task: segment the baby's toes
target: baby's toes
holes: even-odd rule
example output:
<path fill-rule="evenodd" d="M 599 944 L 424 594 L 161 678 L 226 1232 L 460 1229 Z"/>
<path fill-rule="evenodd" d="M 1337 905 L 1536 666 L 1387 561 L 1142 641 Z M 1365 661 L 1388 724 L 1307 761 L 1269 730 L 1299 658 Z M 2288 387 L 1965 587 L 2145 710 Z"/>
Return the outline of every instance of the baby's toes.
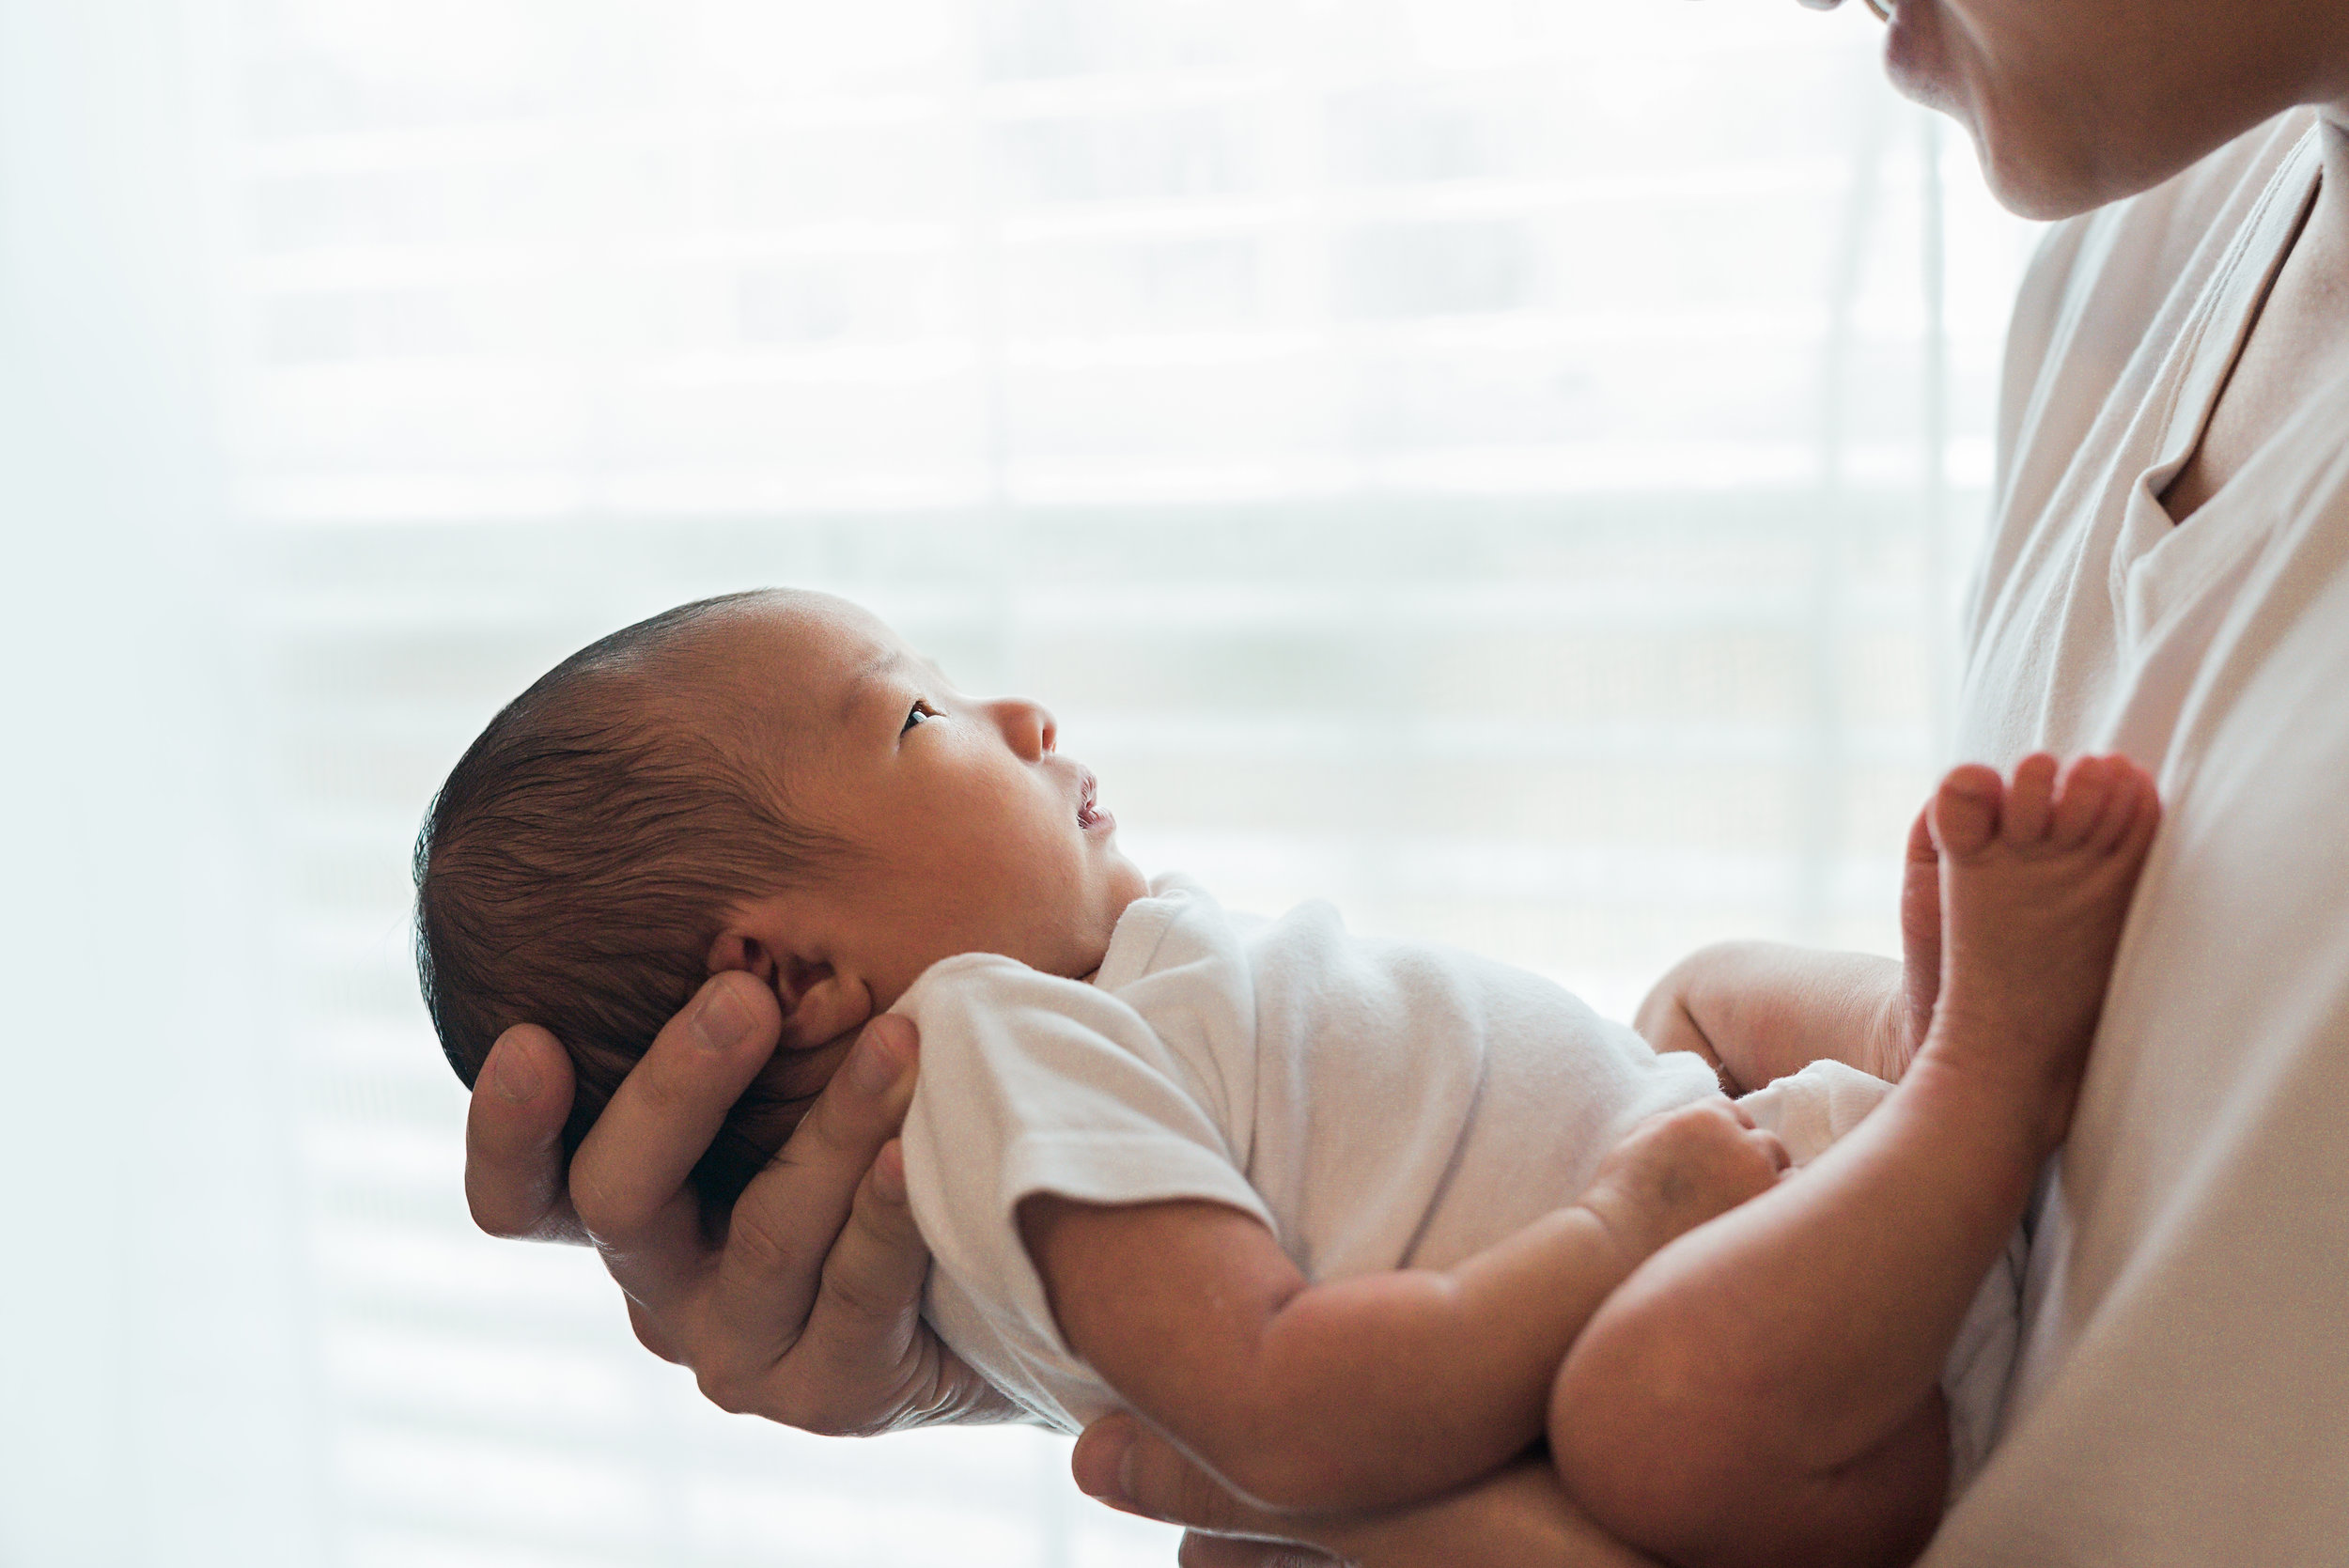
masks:
<path fill-rule="evenodd" d="M 1921 869 L 1937 862 L 1939 851 L 1935 839 L 1932 822 L 1932 804 L 1929 800 L 1920 811 L 1912 824 L 1906 853 L 1906 861 Z"/>
<path fill-rule="evenodd" d="M 2104 804 L 2084 838 L 2085 847 L 2100 855 L 2110 855 L 2127 834 L 2138 811 L 2149 797 L 2140 771 L 2126 758 L 2118 754 L 2103 759 L 2110 781 Z"/>
<path fill-rule="evenodd" d="M 2023 759 L 2016 767 L 2012 783 L 2007 786 L 1999 815 L 2000 837 L 2011 846 L 2020 847 L 2040 845 L 2047 835 L 2051 820 L 2058 765 L 2053 755 L 2037 752 Z"/>
<path fill-rule="evenodd" d="M 2089 843 L 2118 805 L 2124 803 L 2129 792 L 2112 766 L 2116 758 L 2078 757 L 2065 769 L 2053 808 L 2048 838 L 2054 847 L 2069 850 Z"/>
<path fill-rule="evenodd" d="M 1944 778 L 1928 808 L 1934 839 L 1944 856 L 1969 860 L 1986 847 L 1999 833 L 2004 783 L 1994 769 L 1979 764 L 1966 764 L 1954 769 Z"/>
<path fill-rule="evenodd" d="M 2140 859 L 2146 853 L 2163 813 L 2156 784 L 2151 774 L 2126 758 L 2115 758 L 2123 773 L 2116 792 L 2122 803 L 2110 815 L 2110 824 L 2099 823 L 2099 846 L 2125 859 Z"/>

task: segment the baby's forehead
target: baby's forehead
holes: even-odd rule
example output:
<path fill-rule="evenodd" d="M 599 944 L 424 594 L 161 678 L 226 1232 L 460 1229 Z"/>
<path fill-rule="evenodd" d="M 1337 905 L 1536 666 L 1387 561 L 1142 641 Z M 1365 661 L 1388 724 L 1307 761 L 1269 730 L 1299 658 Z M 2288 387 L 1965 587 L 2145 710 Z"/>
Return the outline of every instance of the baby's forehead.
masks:
<path fill-rule="evenodd" d="M 901 666 L 935 673 L 889 626 L 863 608 L 823 594 L 778 593 L 752 602 L 705 629 L 678 672 L 680 691 L 697 706 L 727 709 L 743 720 L 786 722 L 801 732 L 832 728 L 848 714 L 860 691 Z"/>
<path fill-rule="evenodd" d="M 878 617 L 853 603 L 816 592 L 778 592 L 749 603 L 709 630 L 713 663 L 727 670 L 790 678 L 794 684 L 813 689 L 854 682 L 874 667 L 912 654 L 896 633 Z"/>

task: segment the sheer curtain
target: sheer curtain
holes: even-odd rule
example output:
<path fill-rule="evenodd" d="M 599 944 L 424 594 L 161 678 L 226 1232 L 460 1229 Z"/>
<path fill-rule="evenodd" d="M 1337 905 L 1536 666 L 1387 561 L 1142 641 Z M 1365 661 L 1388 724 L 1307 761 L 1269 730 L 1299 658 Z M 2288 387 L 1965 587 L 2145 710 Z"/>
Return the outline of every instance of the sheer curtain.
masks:
<path fill-rule="evenodd" d="M 34 1267 L 8 1298 L 0 1563 L 305 1564 L 1136 1563 L 1171 1561 L 1171 1538 L 1077 1499 L 1058 1440 L 1020 1430 L 828 1443 L 718 1414 L 636 1346 L 591 1259 L 474 1236 L 459 1193 L 462 1097 L 434 1051 L 405 954 L 405 849 L 430 788 L 496 706 L 580 642 L 685 598 L 769 582 L 833 588 L 891 616 L 971 690 L 1019 689 L 1050 703 L 1145 866 L 1189 868 L 1242 908 L 1332 896 L 1358 926 L 1464 942 L 1553 973 L 1618 1013 L 1680 951 L 1738 932 L 1887 949 L 1899 837 L 1939 757 L 1952 609 L 1984 505 L 1998 335 L 2028 235 L 1987 206 L 1967 150 L 1881 85 L 1868 19 L 1726 0 L 863 0 L 860 5 L 521 0 L 0 0 L 0 510 L 8 540 L 15 1035 L 7 1172 Z"/>

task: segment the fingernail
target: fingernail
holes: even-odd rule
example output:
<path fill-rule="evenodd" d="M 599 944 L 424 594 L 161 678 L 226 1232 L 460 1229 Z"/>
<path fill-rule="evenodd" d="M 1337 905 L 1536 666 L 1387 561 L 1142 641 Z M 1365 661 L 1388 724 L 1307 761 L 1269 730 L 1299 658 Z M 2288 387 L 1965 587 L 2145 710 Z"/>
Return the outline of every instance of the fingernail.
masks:
<path fill-rule="evenodd" d="M 854 1047 L 846 1068 L 852 1088 L 866 1095 L 878 1097 L 895 1084 L 902 1071 L 901 1065 L 883 1044 L 879 1032 L 868 1028 Z"/>
<path fill-rule="evenodd" d="M 698 1041 L 708 1050 L 722 1051 L 737 1044 L 750 1032 L 754 1021 L 749 1011 L 734 994 L 734 986 L 730 984 L 711 988 L 694 1017 L 692 1028 Z"/>
<path fill-rule="evenodd" d="M 526 1103 L 534 1097 L 539 1087 L 538 1075 L 519 1051 L 493 1048 L 493 1078 L 500 1094 L 510 1102 L 518 1104 Z"/>

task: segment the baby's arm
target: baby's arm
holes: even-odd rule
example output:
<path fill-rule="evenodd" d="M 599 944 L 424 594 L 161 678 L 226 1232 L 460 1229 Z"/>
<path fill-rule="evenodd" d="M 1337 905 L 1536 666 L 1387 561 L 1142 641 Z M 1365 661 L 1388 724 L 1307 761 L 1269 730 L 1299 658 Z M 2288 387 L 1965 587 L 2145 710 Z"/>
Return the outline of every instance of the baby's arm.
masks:
<path fill-rule="evenodd" d="M 1754 941 L 1722 943 L 1698 951 L 1670 970 L 1649 993 L 1634 1020 L 1639 1031 L 1657 1050 L 1694 1050 L 1716 1066 L 1729 1094 L 1749 1094 L 1819 1059 L 1836 1060 L 1897 1083 L 1925 1039 L 1939 990 L 1941 955 L 1939 851 L 1926 813 L 1921 813 L 1909 831 L 1900 909 L 1905 962 L 1853 953 L 1828 953 Z"/>
<path fill-rule="evenodd" d="M 1815 951 L 1760 941 L 1736 941 L 1703 948 L 1674 966 L 1653 988 L 1635 1016 L 1635 1027 L 1657 1050 L 1695 1050 L 1719 1070 L 1728 1094 L 1748 1094 L 1818 1059 L 1835 1059 L 1889 1080 L 1899 1080 L 1914 1049 L 1903 967 L 1893 960 L 1865 954 Z"/>
<path fill-rule="evenodd" d="M 1707 1101 L 1649 1121 L 1611 1154 L 1582 1198 L 1448 1270 L 1402 1270 L 1309 1285 L 1268 1230 L 1252 1217 L 1213 1203 L 1184 1202 L 1106 1207 L 1039 1194 L 1019 1205 L 1021 1232 L 1065 1339 L 1119 1394 L 1237 1490 L 1278 1509 L 1316 1512 L 1398 1504 L 1435 1495 L 1496 1467 L 1541 1437 L 1552 1380 L 1577 1332 L 1631 1270 L 1672 1238 L 1770 1187 L 1784 1163 L 1783 1151 L 1724 1101 Z"/>

